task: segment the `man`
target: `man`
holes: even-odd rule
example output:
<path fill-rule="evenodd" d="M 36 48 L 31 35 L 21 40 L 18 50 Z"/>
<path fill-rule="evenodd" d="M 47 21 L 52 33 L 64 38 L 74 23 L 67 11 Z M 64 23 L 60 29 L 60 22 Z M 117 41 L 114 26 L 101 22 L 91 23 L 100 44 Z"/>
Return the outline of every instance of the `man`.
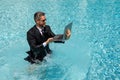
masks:
<path fill-rule="evenodd" d="M 30 51 L 26 52 L 28 53 L 28 55 L 25 59 L 25 60 L 30 62 L 31 63 L 36 63 L 36 61 L 43 61 L 43 60 L 46 55 L 51 53 L 51 51 L 49 47 L 49 43 L 52 42 L 53 42 L 53 38 L 55 35 L 52 31 L 49 25 L 46 25 L 46 20 L 45 13 L 43 12 L 36 12 L 34 15 L 34 20 L 36 24 L 36 25 L 33 26 L 27 33 L 27 40 L 30 47 Z"/>
<path fill-rule="evenodd" d="M 53 38 L 55 35 L 52 31 L 49 25 L 46 25 L 46 20 L 45 13 L 43 12 L 36 12 L 34 15 L 34 20 L 36 24 L 29 30 L 28 29 L 27 36 L 27 40 L 30 47 L 30 51 L 26 52 L 28 53 L 28 55 L 25 59 L 25 60 L 30 62 L 31 64 L 33 63 L 37 63 L 39 61 L 43 61 L 44 57 L 48 54 L 51 54 L 51 51 L 49 47 L 49 43 L 54 41 L 56 43 L 64 43 L 64 41 L 60 40 L 62 41 L 57 40 L 59 41 L 54 40 L 54 38 Z M 70 34 L 71 36 L 70 30 L 67 30 L 66 35 L 66 40 L 70 38 Z M 63 34 L 60 34 L 59 37 L 60 38 L 62 39 L 63 38 Z"/>

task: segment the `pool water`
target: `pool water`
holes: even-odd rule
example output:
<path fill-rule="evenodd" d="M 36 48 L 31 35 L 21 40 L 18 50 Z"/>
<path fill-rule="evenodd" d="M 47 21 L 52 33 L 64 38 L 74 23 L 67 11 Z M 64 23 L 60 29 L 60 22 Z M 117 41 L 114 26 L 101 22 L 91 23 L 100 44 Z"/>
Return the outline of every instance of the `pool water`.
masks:
<path fill-rule="evenodd" d="M 0 0 L 0 56 L 0 80 L 120 80 L 120 5 L 120 0 L 19 0 Z M 49 47 L 53 50 L 53 54 L 46 56 L 45 61 L 39 64 L 31 64 L 23 60 L 27 55 L 25 52 L 30 49 L 26 40 L 26 33 L 34 24 L 33 16 L 36 11 L 42 11 L 46 13 L 47 20 L 47 24 L 49 24 L 54 33 L 58 34 L 63 33 L 65 25 L 71 22 L 73 22 L 71 38 L 63 44 L 59 44 L 51 43 Z"/>

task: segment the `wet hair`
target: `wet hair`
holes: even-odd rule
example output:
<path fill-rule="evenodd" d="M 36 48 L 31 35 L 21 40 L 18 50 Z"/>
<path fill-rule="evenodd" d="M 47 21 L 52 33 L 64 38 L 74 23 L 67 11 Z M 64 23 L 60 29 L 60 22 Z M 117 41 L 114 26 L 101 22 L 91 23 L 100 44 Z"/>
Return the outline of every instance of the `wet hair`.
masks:
<path fill-rule="evenodd" d="M 34 15 L 34 19 L 35 23 L 37 19 L 38 21 L 41 17 L 42 16 L 46 15 L 45 14 L 44 12 L 36 12 Z"/>

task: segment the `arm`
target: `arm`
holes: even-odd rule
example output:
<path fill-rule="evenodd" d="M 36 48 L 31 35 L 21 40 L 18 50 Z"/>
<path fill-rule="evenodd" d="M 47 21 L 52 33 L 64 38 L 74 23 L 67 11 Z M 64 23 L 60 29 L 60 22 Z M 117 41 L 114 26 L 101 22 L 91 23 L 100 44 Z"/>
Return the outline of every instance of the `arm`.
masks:
<path fill-rule="evenodd" d="M 54 37 L 55 35 L 51 29 L 50 26 L 46 25 L 44 28 L 44 30 L 48 35 L 48 37 Z"/>
<path fill-rule="evenodd" d="M 49 36 L 52 37 L 53 37 L 53 40 L 55 35 L 56 37 L 56 34 L 54 34 L 50 27 L 51 26 L 46 26 L 49 32 Z M 65 43 L 65 41 L 54 41 L 54 43 Z M 63 37 L 63 34 L 61 34 L 61 37 Z"/>

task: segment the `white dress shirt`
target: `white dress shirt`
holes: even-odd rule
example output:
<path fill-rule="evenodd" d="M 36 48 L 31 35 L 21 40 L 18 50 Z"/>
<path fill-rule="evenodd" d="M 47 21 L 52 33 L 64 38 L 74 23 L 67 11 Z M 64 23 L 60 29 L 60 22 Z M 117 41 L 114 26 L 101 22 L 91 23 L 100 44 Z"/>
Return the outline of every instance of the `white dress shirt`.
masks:
<path fill-rule="evenodd" d="M 43 36 L 42 29 L 40 27 L 36 26 L 42 36 Z M 43 44 L 44 47 L 47 45 L 45 41 Z"/>

